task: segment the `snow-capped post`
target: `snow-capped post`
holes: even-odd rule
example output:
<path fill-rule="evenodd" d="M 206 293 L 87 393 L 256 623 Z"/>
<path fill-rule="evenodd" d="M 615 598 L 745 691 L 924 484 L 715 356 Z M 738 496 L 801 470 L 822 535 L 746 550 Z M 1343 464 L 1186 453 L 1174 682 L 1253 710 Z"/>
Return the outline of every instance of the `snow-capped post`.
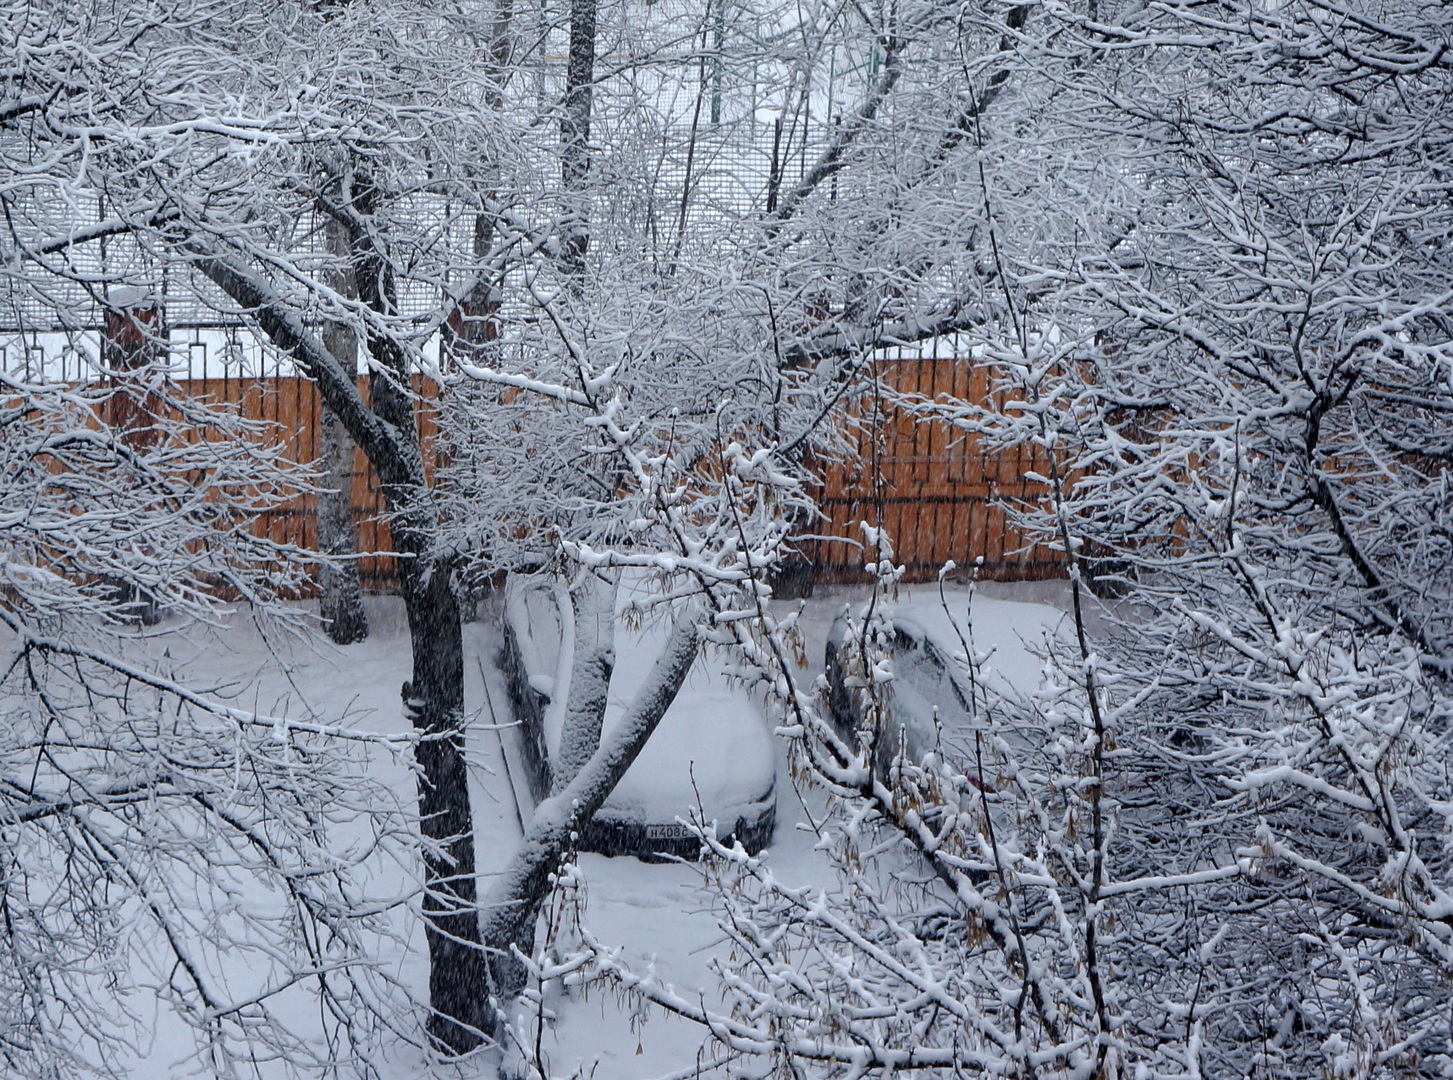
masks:
<path fill-rule="evenodd" d="M 103 418 L 129 453 L 144 453 L 157 445 L 162 434 L 157 422 L 164 407 L 152 383 L 158 369 L 166 363 L 168 347 L 162 304 L 145 288 L 124 285 L 107 291 L 101 361 L 114 386 L 107 398 Z M 117 579 L 109 586 L 126 617 L 149 626 L 159 622 L 160 612 L 155 597 L 132 582 Z"/>
<path fill-rule="evenodd" d="M 441 332 L 444 344 L 444 356 L 470 358 L 478 348 L 498 339 L 500 330 L 499 314 L 501 306 L 501 296 L 498 287 L 482 279 L 478 286 L 467 295 L 448 317 Z"/>
<path fill-rule="evenodd" d="M 165 361 L 168 347 L 161 304 L 147 289 L 123 285 L 107 292 L 102 353 L 104 370 L 113 378 L 116 391 L 107 401 L 106 421 L 127 446 L 137 449 L 149 448 L 157 442 L 159 433 L 156 423 L 160 401 L 150 383 L 151 373 Z"/>

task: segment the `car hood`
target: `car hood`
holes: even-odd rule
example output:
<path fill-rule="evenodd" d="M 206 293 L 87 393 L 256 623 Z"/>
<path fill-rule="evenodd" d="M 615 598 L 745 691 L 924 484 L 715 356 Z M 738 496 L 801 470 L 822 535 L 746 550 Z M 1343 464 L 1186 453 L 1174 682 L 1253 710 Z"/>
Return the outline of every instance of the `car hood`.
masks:
<path fill-rule="evenodd" d="M 606 802 L 602 812 L 611 817 L 654 822 L 672 822 L 678 816 L 687 817 L 699 805 L 705 819 L 729 826 L 770 800 L 776 778 L 773 748 L 760 708 L 741 687 L 730 685 L 709 654 L 696 663 L 677 697 L 634 764 Z M 616 664 L 604 725 L 607 732 L 615 726 L 646 677 L 664 641 L 641 641 L 641 635 L 618 632 Z"/>

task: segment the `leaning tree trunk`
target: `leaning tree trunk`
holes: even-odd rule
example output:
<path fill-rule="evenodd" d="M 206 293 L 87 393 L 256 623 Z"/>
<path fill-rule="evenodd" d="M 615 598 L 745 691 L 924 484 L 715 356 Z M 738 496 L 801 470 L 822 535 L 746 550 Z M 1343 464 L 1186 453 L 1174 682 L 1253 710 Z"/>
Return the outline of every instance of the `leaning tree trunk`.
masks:
<path fill-rule="evenodd" d="M 614 635 L 616 620 L 615 606 L 618 586 L 614 579 L 605 579 L 592 572 L 571 594 L 574 628 L 574 654 L 560 739 L 560 749 L 552 776 L 551 795 L 557 795 L 571 783 L 599 746 L 610 684 L 615 664 Z"/>
<path fill-rule="evenodd" d="M 325 486 L 318 498 L 317 521 L 317 550 L 330 558 L 319 568 L 320 614 L 332 640 L 341 646 L 366 640 L 369 630 L 359 574 L 352 502 L 355 444 L 346 427 L 324 398 L 321 402 L 321 452 Z M 330 322 L 323 329 L 324 346 L 349 374 L 356 366 L 357 342 L 355 333 L 346 324 Z M 325 229 L 329 254 L 349 259 L 349 240 L 346 227 L 330 219 Z M 345 297 L 357 297 L 353 270 L 346 265 L 332 276 L 331 286 Z"/>
<path fill-rule="evenodd" d="M 614 637 L 618 580 L 592 573 L 570 594 L 574 649 L 558 752 L 549 773 L 549 796 L 555 799 L 562 796 L 599 751 L 615 660 Z M 486 920 L 486 926 L 499 935 L 498 940 L 487 940 L 493 992 L 498 1002 L 505 1003 L 517 996 L 525 984 L 526 970 L 519 957 L 533 954 L 536 937 L 536 911 L 545 894 L 537 889 L 539 883 L 527 874 L 521 876 L 526 892 L 506 902 L 518 905 L 518 917 L 499 925 L 498 920 Z M 547 873 L 560 856 L 546 854 L 534 864 L 535 870 Z M 576 818 L 579 828 L 589 820 L 588 815 Z"/>
<path fill-rule="evenodd" d="M 694 661 L 700 640 L 692 612 L 678 616 L 666 645 L 625 713 L 571 780 L 536 807 L 517 853 L 494 880 L 481 913 L 480 937 L 489 957 L 492 1003 L 490 1033 L 499 1036 L 510 1004 L 522 988 L 522 967 L 514 953 L 527 951 L 522 943 L 532 941 L 540 907 L 551 889 L 551 878 L 578 830 L 594 815 L 641 752 L 678 693 Z"/>

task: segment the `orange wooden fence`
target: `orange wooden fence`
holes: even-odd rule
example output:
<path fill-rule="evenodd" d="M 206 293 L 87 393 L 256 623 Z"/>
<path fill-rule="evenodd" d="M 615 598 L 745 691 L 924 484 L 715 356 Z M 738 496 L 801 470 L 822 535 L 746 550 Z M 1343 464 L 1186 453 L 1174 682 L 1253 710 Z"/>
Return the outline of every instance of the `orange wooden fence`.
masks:
<path fill-rule="evenodd" d="M 893 540 L 896 561 L 906 565 L 910 579 L 931 579 L 948 559 L 967 571 L 981 557 L 981 574 L 998 580 L 1044 578 L 1063 573 L 1060 555 L 1031 543 L 1014 525 L 1005 503 L 1035 504 L 1045 497 L 1045 487 L 1025 474 L 1046 472 L 1043 450 L 1025 448 L 1003 453 L 984 453 L 974 437 L 965 437 L 942 423 L 912 417 L 883 399 L 858 406 L 879 411 L 881 423 L 861 426 L 856 462 L 826 467 L 818 497 L 824 518 L 807 529 L 818 537 L 799 545 L 822 582 L 845 582 L 865 579 L 861 521 L 887 529 Z M 182 384 L 188 393 L 240 410 L 246 417 L 274 423 L 293 460 L 309 462 L 320 456 L 319 398 L 312 383 L 294 376 L 199 379 Z M 898 390 L 931 398 L 941 394 L 983 402 L 991 392 L 986 369 L 950 357 L 910 356 L 881 363 L 879 377 Z M 388 552 L 390 541 L 379 482 L 360 451 L 356 455 L 352 497 L 360 552 Z M 312 548 L 316 545 L 315 499 L 302 496 L 262 517 L 260 526 L 272 540 Z M 396 585 L 395 559 L 388 554 L 365 554 L 359 561 L 364 588 L 386 592 Z M 432 411 L 422 406 L 420 416 L 426 441 L 435 434 Z M 432 396 L 432 384 L 415 386 L 425 400 Z"/>
<path fill-rule="evenodd" d="M 316 462 L 321 453 L 320 399 L 312 381 L 292 376 L 191 379 L 181 383 L 179 388 L 192 397 L 238 411 L 243 417 L 271 424 L 289 459 L 303 463 Z M 391 542 L 380 481 L 360 449 L 354 452 L 352 503 L 357 531 L 360 577 L 366 590 L 391 592 L 397 581 L 396 559 L 390 554 Z M 315 550 L 317 544 L 316 497 L 303 494 L 259 516 L 258 532 L 276 542 Z M 413 389 L 420 397 L 419 420 L 426 447 L 432 445 L 437 429 L 433 412 L 426 404 L 437 392 L 433 382 L 416 376 Z M 368 400 L 367 379 L 359 380 L 364 396 Z"/>
<path fill-rule="evenodd" d="M 1063 575 L 1063 557 L 1033 542 L 1017 528 L 1006 506 L 1043 504 L 1047 487 L 1029 474 L 1048 474 L 1045 451 L 1030 446 L 993 454 L 982 449 L 976 436 L 966 436 L 944 422 L 913 416 L 893 404 L 890 393 L 859 403 L 857 411 L 878 421 L 859 426 L 855 462 L 827 467 L 819 497 L 824 537 L 806 550 L 816 565 L 818 580 L 844 582 L 864 579 L 863 563 L 875 557 L 862 549 L 861 521 L 887 530 L 894 547 L 894 561 L 905 566 L 909 580 L 930 580 L 950 559 L 965 573 L 978 563 L 982 576 L 1003 580 L 1036 579 Z M 912 354 L 878 363 L 877 377 L 894 391 L 933 399 L 943 395 L 984 404 L 993 396 L 988 368 L 949 356 Z"/>

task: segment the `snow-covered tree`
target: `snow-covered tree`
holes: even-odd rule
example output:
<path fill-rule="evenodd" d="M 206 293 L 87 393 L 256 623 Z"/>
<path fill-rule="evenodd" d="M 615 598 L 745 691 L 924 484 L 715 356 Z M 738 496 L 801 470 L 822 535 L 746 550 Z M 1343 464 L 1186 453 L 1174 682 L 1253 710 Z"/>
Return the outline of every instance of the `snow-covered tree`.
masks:
<path fill-rule="evenodd" d="M 418 770 L 433 1041 L 458 1054 L 477 1048 L 495 1026 L 487 959 L 522 941 L 574 822 L 594 811 L 658 722 L 712 618 L 736 610 L 728 595 L 774 562 L 785 538 L 780 508 L 800 503 L 792 477 L 774 466 L 773 443 L 798 455 L 825 403 L 772 347 L 776 288 L 731 281 L 731 263 L 703 273 L 690 259 L 719 259 L 740 237 L 687 242 L 693 177 L 643 186 L 666 113 L 634 79 L 664 65 L 660 48 L 678 48 L 689 71 L 698 36 L 665 19 L 632 31 L 627 7 L 600 12 L 578 3 L 558 29 L 542 14 L 424 4 L 251 5 L 207 0 L 93 12 L 84 5 L 11 12 L 18 48 L 5 117 L 17 288 L 109 283 L 117 270 L 85 261 L 104 237 L 128 253 L 138 275 L 165 275 L 171 290 L 247 324 L 316 384 L 325 405 L 366 455 L 382 481 L 410 629 L 414 672 L 403 693 Z M 553 808 L 543 807 L 480 924 L 465 756 L 459 572 L 521 564 L 510 546 L 591 566 L 638 562 L 661 571 L 664 591 L 685 605 L 661 669 L 616 737 L 580 754 L 580 769 Z M 423 373 L 443 385 L 453 472 L 439 488 L 426 468 L 412 380 Z M 461 478 L 516 452 L 531 466 L 498 497 L 479 498 Z M 681 212 L 668 241 L 631 209 L 666 201 Z M 623 60 L 611 79 L 592 78 L 588 59 L 604 38 Z M 553 34 L 570 40 L 572 61 L 560 72 L 546 61 Z M 346 341 L 352 337 L 367 362 L 369 393 L 360 393 Z M 485 412 L 523 399 L 506 429 L 491 431 Z M 565 478 L 534 471 L 554 454 L 570 463 Z M 449 397 L 470 380 L 486 395 Z"/>
<path fill-rule="evenodd" d="M 836 895 L 810 895 L 717 845 L 727 932 L 751 963 L 729 973 L 735 1013 L 711 1014 L 590 947 L 595 969 L 708 1026 L 726 1056 L 833 1074 L 908 1067 L 1021 1075 L 1390 1074 L 1443 1067 L 1450 1039 L 1439 990 L 1449 971 L 1448 728 L 1449 64 L 1447 21 L 1415 5 L 1143 6 L 792 5 L 732 14 L 574 0 L 565 10 L 364 2 L 262 6 L 221 0 L 155 0 L 141 5 L 10 5 L 1 120 L 7 287 L 62 312 L 75 291 L 157 278 L 254 329 L 307 376 L 382 479 L 410 628 L 414 671 L 403 695 L 417 772 L 433 1044 L 463 1054 L 504 1033 L 498 1023 L 562 852 L 650 736 L 703 641 L 738 648 L 776 696 L 801 765 L 834 795 L 824 840 L 845 869 Z M 1042 505 L 1017 508 L 1071 565 L 1075 632 L 1049 647 L 1039 694 L 1017 703 L 987 694 L 966 623 L 962 676 L 981 734 L 974 753 L 875 766 L 889 737 L 887 631 L 867 617 L 847 657 L 866 733 L 846 738 L 792 681 L 790 628 L 766 607 L 767 579 L 812 511 L 802 492 L 806 452 L 885 347 L 946 335 L 999 379 L 998 402 L 910 402 L 988 445 L 1036 444 L 1049 463 Z M 601 740 L 599 680 L 572 680 L 572 747 L 518 849 L 481 903 L 468 796 L 459 581 L 524 569 L 567 573 L 584 630 L 614 605 L 595 586 L 623 567 L 654 570 L 676 631 L 626 721 Z M 133 548 L 92 542 L 74 568 L 45 576 L 40 555 L 13 560 L 32 595 L 92 623 L 140 603 L 206 610 L 196 572 L 241 574 L 261 554 L 228 515 L 258 492 L 229 487 L 247 438 L 137 444 L 83 421 L 90 394 L 42 383 L 14 382 L 16 438 L 80 440 L 54 450 L 17 449 L 39 498 L 15 503 L 17 528 L 147 527 Z M 290 800 L 272 858 L 293 871 L 349 768 L 342 760 L 255 796 Z M 196 801 L 196 777 L 115 765 L 81 810 L 35 811 L 47 825 L 146 792 Z M 16 663 L 9 674 L 40 732 L 15 751 L 51 754 L 46 708 L 79 732 L 82 717 Z M 227 1054 L 232 1029 L 202 967 L 177 997 Z M 426 469 L 413 380 L 439 383 L 445 468 Z M 151 514 L 153 487 L 198 467 L 218 494 Z M 346 1027 L 379 1012 L 331 983 L 332 955 L 306 968 Z M 147 684 L 205 724 L 242 719 L 152 672 Z M 183 827 L 141 838 L 198 874 L 225 850 L 187 847 Z M 49 479 L 123 464 L 154 479 L 103 492 Z M 1104 636 L 1089 634 L 1090 580 L 1126 597 Z M 298 742 L 260 731 L 244 749 L 271 776 Z M 142 677 L 86 652 L 76 688 Z M 609 670 L 607 635 L 579 632 L 580 666 Z M 338 955 L 355 965 L 354 908 L 339 901 Z M 104 754 L 146 756 L 164 728 L 156 723 L 137 745 L 109 736 Z M 123 272 L 85 261 L 105 238 L 131 254 Z M 889 539 L 870 529 L 868 556 L 891 583 Z M 259 834 L 237 815 L 216 843 L 250 845 Z M 163 929 L 175 909 L 129 878 Z M 357 342 L 370 373 L 362 395 L 347 340 Z M 93 513 L 27 511 L 90 497 Z M 320 762 L 350 733 L 322 728 Z"/>
<path fill-rule="evenodd" d="M 478 1028 L 482 965 L 474 941 L 473 853 L 458 734 L 463 660 L 448 569 L 431 574 L 427 512 L 409 498 L 424 489 L 424 470 L 406 380 L 409 360 L 363 327 L 360 311 L 387 318 L 395 299 L 386 260 L 375 255 L 351 200 L 334 208 L 350 236 L 362 301 L 335 287 L 339 265 L 306 236 L 354 175 L 339 136 L 356 82 L 336 89 L 331 112 L 295 108 L 316 91 L 299 58 L 327 35 L 328 15 L 292 6 L 264 12 L 253 4 L 21 5 L 6 8 L 6 104 L 4 110 L 7 285 L 20 301 L 47 307 L 80 334 L 75 290 L 101 290 L 134 276 L 153 286 L 165 274 L 176 296 L 189 294 L 242 318 L 239 303 L 318 384 L 329 407 L 368 452 L 396 507 L 413 511 L 394 525 L 406 594 L 421 645 L 405 705 L 422 737 L 411 741 L 421 766 L 423 858 L 433 874 L 423 901 L 437 968 L 447 976 L 432 988 L 439 1015 Z M 17 783 L 55 782 L 30 796 L 59 806 L 34 816 L 70 841 L 97 871 L 74 886 L 77 904 L 115 878 L 154 919 L 178 954 L 160 986 L 209 1036 L 218 1069 L 262 1051 L 307 1065 L 303 1046 L 266 1034 L 273 994 L 310 978 L 326 1003 L 324 1024 L 361 1037 L 388 995 L 349 996 L 350 964 L 368 964 L 346 862 L 328 855 L 332 827 L 350 816 L 373 813 L 381 836 L 403 835 L 392 801 L 361 780 L 345 729 L 315 732 L 318 746 L 295 745 L 287 726 L 253 725 L 162 677 L 113 664 L 114 691 L 84 665 L 107 665 L 94 650 L 55 666 L 76 684 L 74 696 L 45 688 L 33 657 L 46 657 L 65 639 L 47 637 L 45 621 L 67 596 L 80 597 L 77 615 L 106 616 L 106 591 L 170 608 L 209 612 L 208 586 L 234 585 L 245 599 L 266 603 L 274 593 L 243 572 L 263 545 L 248 546 L 249 522 L 221 528 L 273 496 L 275 464 L 248 448 L 258 441 L 192 404 L 144 453 L 76 415 L 87 397 L 110 398 L 139 391 L 16 386 L 7 402 L 7 435 L 44 498 L 16 520 L 52 533 L 34 542 L 31 577 L 14 608 L 20 646 L 7 678 L 28 680 L 32 735 L 16 724 L 17 752 L 39 755 L 33 766 L 15 768 Z M 231 1006 L 232 992 L 213 987 L 215 955 L 230 948 L 299 958 L 275 978 L 260 969 L 260 997 Z M 332 300 L 337 316 L 327 324 L 357 330 L 375 356 L 373 409 L 358 395 L 352 357 L 334 356 L 324 345 L 315 318 L 319 294 Z M 246 872 L 280 890 L 296 917 L 273 929 L 224 897 Z M 128 835 L 66 831 L 73 817 L 115 803 Z M 335 72 L 364 79 L 378 41 L 362 33 Z M 49 1008 L 69 1010 L 104 1045 L 86 1006 L 92 1000 L 57 988 Z M 190 880 L 216 891 L 212 912 L 177 904 Z M 73 907 L 64 888 L 34 911 L 85 920 L 84 908 Z M 53 971 L 104 980 L 107 967 L 63 956 Z M 39 1002 L 52 975 L 36 954 L 24 959 Z M 97 761 L 82 768 L 55 753 L 60 735 Z M 145 707 L 132 709 L 131 683 L 154 687 Z M 187 926 L 237 910 L 237 926 Z M 65 1046 L 67 1028 L 45 1029 L 49 1047 Z M 418 625 L 421 610 L 444 625 L 441 636 Z M 111 260 L 96 259 L 98 243 L 112 240 Z M 88 941 L 79 932 L 57 931 L 56 940 Z M 33 1018 L 44 1030 L 49 1016 L 38 1004 Z"/>
<path fill-rule="evenodd" d="M 370 747 L 387 753 L 389 741 L 352 731 L 346 724 L 276 719 L 242 707 L 225 687 L 197 686 L 135 626 L 141 602 L 165 617 L 170 631 L 189 620 L 201 634 L 226 613 L 218 595 L 244 597 L 261 610 L 303 581 L 307 566 L 286 550 L 253 536 L 255 514 L 291 499 L 308 478 L 280 461 L 264 430 L 167 392 L 162 371 L 146 371 L 154 420 L 143 439 L 103 422 L 109 406 L 136 386 L 66 384 L 0 372 L 5 401 L 0 433 L 4 523 L 0 530 L 0 638 L 5 653 L 0 675 L 0 853 L 5 934 L 0 949 L 4 1072 L 19 1077 L 100 1075 L 148 1053 L 145 1020 L 161 1005 L 194 1031 L 197 1066 L 220 1076 L 236 1075 L 254 1062 L 282 1058 L 315 1069 L 361 1064 L 374 1035 L 392 1024 L 396 1037 L 415 1037 L 398 1023 L 401 997 L 374 970 L 379 947 L 396 932 L 383 895 L 361 906 L 355 868 L 391 850 L 395 859 L 412 855 L 406 816 L 368 776 Z M 360 820 L 382 845 L 348 847 Z M 405 884 L 391 903 L 405 904 L 412 889 Z M 298 1007 L 303 1001 L 322 1002 L 322 1013 Z"/>
<path fill-rule="evenodd" d="M 1446 745 L 1448 710 L 1448 471 L 1434 447 L 1446 443 L 1450 360 L 1450 150 L 1440 101 L 1453 91 L 1448 22 L 1409 4 L 1330 13 L 1311 3 L 1265 12 L 1233 5 L 1204 20 L 1171 13 L 1126 17 L 1118 28 L 1085 28 L 1122 41 L 1144 75 L 1133 88 L 1088 73 L 1084 86 L 1124 118 L 1142 195 L 1120 245 L 1095 257 L 1061 261 L 1050 277 L 1062 337 L 1030 365 L 1015 363 L 1027 394 L 1050 405 L 1045 426 L 1081 473 L 1064 500 L 1065 531 L 1145 601 L 1105 649 L 1116 696 L 1138 701 L 1135 726 L 1115 739 L 1150 752 L 1134 769 L 1161 799 L 1125 796 L 1119 818 L 1169 876 L 1242 866 L 1239 876 L 1189 890 L 1200 924 L 1178 951 L 1196 962 L 1166 963 L 1143 992 L 1197 1002 L 1202 1028 L 1186 1067 L 1273 1074 L 1398 1075 L 1444 1068 L 1450 1052 L 1448 1019 L 1436 1003 L 1449 966 Z M 1167 1032 L 1182 1021 L 1143 1012 L 1142 1027 Z"/>
<path fill-rule="evenodd" d="M 375 737 L 334 722 L 273 718 L 239 707 L 225 687 L 199 686 L 136 625 L 160 616 L 204 633 L 239 599 L 274 629 L 300 630 L 299 616 L 281 601 L 303 585 L 309 566 L 298 552 L 255 535 L 255 521 L 314 487 L 314 476 L 286 459 L 274 431 L 187 395 L 175 382 L 154 292 L 176 264 L 154 230 L 179 222 L 182 211 L 150 186 L 151 170 L 210 123 L 171 110 L 178 88 L 200 79 L 223 25 L 229 34 L 261 29 L 249 5 L 20 5 L 0 6 L 0 199 L 6 223 L 1 274 L 5 323 L 66 339 L 66 377 L 9 340 L 0 377 L 0 714 L 0 831 L 4 1069 L 8 1075 L 48 1077 L 110 1073 L 120 1061 L 144 1057 L 158 1002 L 195 1031 L 198 1068 L 226 1077 L 278 1060 L 306 1070 L 367 1069 L 380 1031 L 417 1043 L 402 994 L 376 962 L 385 939 L 399 932 L 389 910 L 412 900 L 412 884 L 360 901 L 380 859 L 410 862 L 418 848 L 405 810 L 368 777 L 380 753 L 408 752 L 412 737 Z M 202 63 L 176 83 L 166 84 L 167 63 Z M 94 332 L 99 312 L 116 341 L 100 344 Z M 248 138 L 265 128 L 231 114 Z M 178 36 L 195 35 L 195 48 L 177 48 Z"/>
<path fill-rule="evenodd" d="M 1052 1076 L 1442 1076 L 1453 1052 L 1445 992 L 1450 960 L 1448 598 L 1448 437 L 1453 206 L 1446 103 L 1453 88 L 1447 19 L 1419 5 L 1045 7 L 1005 21 L 1004 52 L 950 100 L 995 100 L 958 138 L 965 205 L 958 233 L 981 322 L 957 325 L 959 348 L 993 369 L 1003 394 L 995 401 L 906 401 L 994 447 L 1031 443 L 1049 455 L 1042 503 L 1015 509 L 1070 560 L 1074 630 L 1047 648 L 1044 683 L 1023 702 L 987 694 L 969 618 L 960 617 L 963 694 L 976 705 L 974 750 L 873 768 L 873 737 L 891 737 L 889 632 L 870 618 L 849 639 L 864 731 L 856 745 L 831 727 L 814 698 L 788 694 L 782 709 L 801 734 L 801 759 L 835 798 L 822 832 L 843 870 L 838 890 L 807 891 L 779 879 L 766 862 L 721 848 L 717 884 L 736 961 L 723 973 L 730 1007 L 717 1013 L 628 968 L 604 943 L 586 942 L 596 970 L 709 1030 L 719 1064 L 823 1076 L 906 1069 Z M 1119 600 L 1089 633 L 1090 588 Z M 743 647 L 781 654 L 770 636 Z M 923 220 L 954 235 L 942 213 Z"/>

